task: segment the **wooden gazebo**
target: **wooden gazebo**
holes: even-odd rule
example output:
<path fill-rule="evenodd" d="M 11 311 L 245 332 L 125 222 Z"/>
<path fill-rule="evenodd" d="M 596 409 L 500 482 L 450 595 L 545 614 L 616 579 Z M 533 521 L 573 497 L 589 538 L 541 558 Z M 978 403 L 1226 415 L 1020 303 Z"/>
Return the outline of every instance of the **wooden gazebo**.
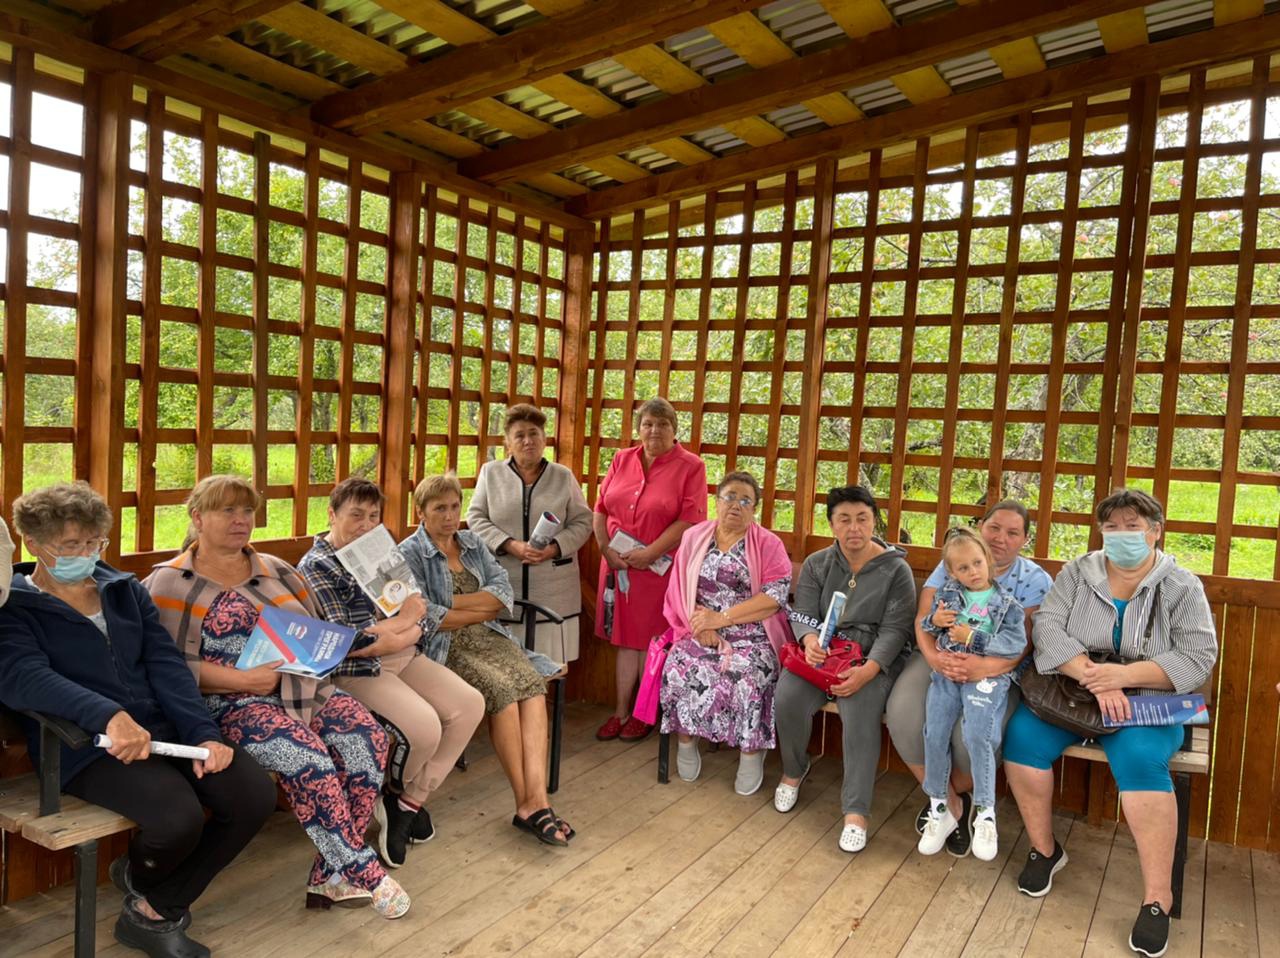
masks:
<path fill-rule="evenodd" d="M 1265 953 L 1275 932 L 1274 852 L 1280 850 L 1277 692 L 1280 646 L 1280 16 L 1256 0 L 0 0 L 0 254 L 4 257 L 0 503 L 48 481 L 84 477 L 107 496 L 120 518 L 110 560 L 139 573 L 177 548 L 186 524 L 180 503 L 200 475 L 238 470 L 262 488 L 261 547 L 295 560 L 322 527 L 332 482 L 354 472 L 377 478 L 389 496 L 389 524 L 408 530 L 413 482 L 450 467 L 471 487 L 479 464 L 501 452 L 504 407 L 529 400 L 549 410 L 556 457 L 579 473 L 590 501 L 614 452 L 633 442 L 630 410 L 653 394 L 672 399 L 685 441 L 717 470 L 750 467 L 766 489 L 760 515 L 799 559 L 827 541 L 823 489 L 863 480 L 885 503 L 888 529 L 922 576 L 936 563 L 939 534 L 1006 494 L 1025 500 L 1036 521 L 1034 553 L 1050 569 L 1098 542 L 1089 515 L 1096 498 L 1125 483 L 1149 489 L 1169 507 L 1167 549 L 1204 578 L 1221 634 L 1210 773 L 1194 783 L 1191 835 L 1224 845 L 1213 879 L 1260 896 L 1239 921 Z M 1060 808 L 1114 834 L 1118 797 L 1104 768 L 1066 760 Z M 8 837 L 0 902 L 18 902 L 68 879 L 70 864 Z M 570 700 L 610 701 L 612 659 L 591 637 L 588 614 Z M 0 776 L 26 769 L 20 743 L 0 751 Z"/>

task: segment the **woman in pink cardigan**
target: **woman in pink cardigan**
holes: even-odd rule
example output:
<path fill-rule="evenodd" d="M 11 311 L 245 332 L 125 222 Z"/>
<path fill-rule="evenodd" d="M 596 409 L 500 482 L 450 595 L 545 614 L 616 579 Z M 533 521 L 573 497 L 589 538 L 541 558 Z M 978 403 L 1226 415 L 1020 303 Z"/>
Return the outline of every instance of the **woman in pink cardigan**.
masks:
<path fill-rule="evenodd" d="M 741 750 L 735 790 L 749 796 L 762 786 L 764 753 L 775 745 L 773 694 L 779 671 L 778 651 L 790 632 L 786 611 L 792 564 L 780 539 L 753 520 L 761 489 L 750 473 L 733 472 L 723 478 L 717 487 L 716 518 L 688 528 L 677 552 L 664 602 L 672 643 L 664 668 L 661 696 L 663 732 L 678 734 L 677 772 L 684 781 L 695 781 L 702 767 L 696 737 Z"/>

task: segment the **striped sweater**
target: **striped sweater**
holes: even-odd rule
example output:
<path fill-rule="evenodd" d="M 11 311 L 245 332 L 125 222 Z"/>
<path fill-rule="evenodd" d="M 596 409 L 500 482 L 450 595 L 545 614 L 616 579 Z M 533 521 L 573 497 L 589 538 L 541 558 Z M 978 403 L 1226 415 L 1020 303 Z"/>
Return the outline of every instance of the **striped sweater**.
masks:
<path fill-rule="evenodd" d="M 174 558 L 157 564 L 143 582 L 158 610 L 161 623 L 182 650 L 187 664 L 198 682 L 200 677 L 203 620 L 213 600 L 227 589 L 201 575 L 194 567 L 195 545 Z M 250 561 L 251 575 L 243 582 L 231 588 L 253 604 L 258 611 L 268 604 L 313 617 L 317 614 L 302 575 L 287 562 L 249 547 L 245 550 Z M 311 714 L 327 700 L 333 689 L 330 682 L 281 673 L 280 695 L 286 712 L 303 722 L 309 722 Z"/>
<path fill-rule="evenodd" d="M 1196 575 L 1178 566 L 1172 556 L 1158 551 L 1155 565 L 1133 594 L 1124 614 L 1119 653 L 1128 659 L 1153 661 L 1166 673 L 1177 693 L 1188 693 L 1201 687 L 1212 672 L 1218 651 L 1214 624 L 1202 583 Z M 1036 669 L 1043 674 L 1055 673 L 1064 663 L 1088 651 L 1114 651 L 1113 634 L 1117 613 L 1109 586 L 1104 555 L 1097 550 L 1066 564 L 1034 617 L 1033 642 Z M 1161 690 L 1138 689 L 1137 694 L 1160 694 Z M 1158 604 L 1156 600 L 1156 584 L 1160 584 Z M 1145 637 L 1151 622 L 1150 639 Z"/>

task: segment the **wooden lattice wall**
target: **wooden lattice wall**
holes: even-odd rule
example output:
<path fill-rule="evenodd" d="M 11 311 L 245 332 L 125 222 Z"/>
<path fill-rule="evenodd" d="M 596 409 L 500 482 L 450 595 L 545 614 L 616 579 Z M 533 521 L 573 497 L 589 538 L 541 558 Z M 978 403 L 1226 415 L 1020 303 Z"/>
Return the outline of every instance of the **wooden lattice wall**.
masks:
<path fill-rule="evenodd" d="M 796 560 L 827 543 L 825 489 L 859 479 L 872 487 L 885 509 L 887 537 L 905 542 L 918 575 L 932 568 L 945 527 L 980 516 L 986 503 L 1011 494 L 1028 504 L 1035 521 L 1034 552 L 1050 569 L 1100 543 L 1090 515 L 1097 498 L 1125 483 L 1149 489 L 1170 507 L 1166 547 L 1205 579 L 1221 635 L 1213 775 L 1196 784 L 1194 832 L 1257 847 L 1280 847 L 1276 680 L 1280 673 L 1277 519 L 1280 515 L 1278 426 L 1280 262 L 1277 89 L 1268 58 L 1259 58 L 1246 85 L 1225 86 L 1203 71 L 1164 83 L 1144 80 L 1123 95 L 1012 117 L 841 168 L 832 163 L 606 223 L 597 244 L 583 475 L 592 496 L 615 450 L 634 442 L 630 412 L 642 399 L 665 394 L 681 416 L 680 438 L 707 458 L 711 482 L 732 468 L 750 468 L 766 487 L 759 517 L 783 536 Z M 1105 770 L 1068 762 L 1060 779 L 1063 805 L 1116 816 L 1117 796 Z M 610 695 L 608 669 L 589 661 L 583 668 Z"/>

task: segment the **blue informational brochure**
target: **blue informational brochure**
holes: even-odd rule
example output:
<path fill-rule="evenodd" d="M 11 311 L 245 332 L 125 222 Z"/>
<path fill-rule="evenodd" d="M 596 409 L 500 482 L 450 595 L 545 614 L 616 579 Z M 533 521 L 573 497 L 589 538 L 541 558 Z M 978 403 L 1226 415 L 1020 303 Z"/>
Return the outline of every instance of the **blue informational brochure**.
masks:
<path fill-rule="evenodd" d="M 277 671 L 312 677 L 323 677 L 333 670 L 346 657 L 356 634 L 354 629 L 266 605 L 262 611 L 257 624 L 236 664 L 237 669 L 246 670 L 274 661 L 283 660 Z"/>
<path fill-rule="evenodd" d="M 1135 726 L 1209 725 L 1209 715 L 1203 695 L 1196 693 L 1185 695 L 1169 694 L 1141 696 L 1133 695 L 1128 696 L 1132 711 L 1131 719 L 1116 723 L 1103 714 L 1103 726 L 1114 728 Z"/>

